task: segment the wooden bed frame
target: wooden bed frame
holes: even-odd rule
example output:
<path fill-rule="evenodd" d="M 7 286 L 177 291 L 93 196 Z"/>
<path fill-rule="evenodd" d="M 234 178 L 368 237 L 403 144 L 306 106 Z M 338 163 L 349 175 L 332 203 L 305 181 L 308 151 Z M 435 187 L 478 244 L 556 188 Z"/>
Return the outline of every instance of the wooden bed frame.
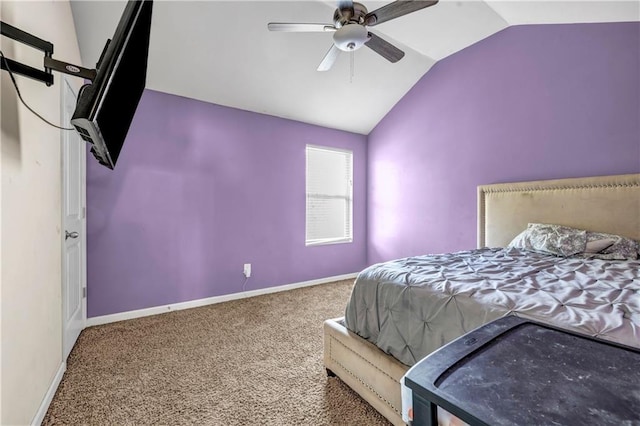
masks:
<path fill-rule="evenodd" d="M 559 224 L 576 228 L 622 235 L 640 241 L 640 174 L 621 175 L 485 185 L 478 187 L 478 226 L 477 247 L 504 247 L 531 222 Z M 401 415 L 400 379 L 409 367 L 401 363 L 372 344 L 346 329 L 342 318 L 324 321 L 324 362 L 328 375 L 336 375 L 368 402 L 394 425 L 404 425 Z"/>

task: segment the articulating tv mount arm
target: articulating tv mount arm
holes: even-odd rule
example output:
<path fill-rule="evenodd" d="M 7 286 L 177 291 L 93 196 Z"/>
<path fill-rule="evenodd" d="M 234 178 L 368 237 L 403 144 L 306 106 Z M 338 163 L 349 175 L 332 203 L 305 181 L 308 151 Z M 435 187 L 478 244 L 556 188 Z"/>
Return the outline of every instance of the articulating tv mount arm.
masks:
<path fill-rule="evenodd" d="M 52 58 L 54 48 L 53 44 L 30 34 L 3 22 L 0 22 L 0 34 L 44 52 L 44 71 L 12 60 L 5 57 L 1 64 L 1 69 L 7 69 L 7 64 L 12 73 L 22 75 L 43 82 L 49 87 L 54 83 L 52 71 L 55 71 L 75 76 L 93 81 L 96 76 L 96 70 L 85 68 L 57 60 Z"/>

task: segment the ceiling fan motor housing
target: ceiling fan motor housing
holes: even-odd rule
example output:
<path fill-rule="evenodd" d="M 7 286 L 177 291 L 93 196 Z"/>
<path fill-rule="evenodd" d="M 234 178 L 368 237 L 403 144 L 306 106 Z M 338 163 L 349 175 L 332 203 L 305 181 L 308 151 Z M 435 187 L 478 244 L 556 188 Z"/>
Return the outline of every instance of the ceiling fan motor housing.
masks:
<path fill-rule="evenodd" d="M 333 35 L 334 43 L 338 48 L 344 51 L 353 51 L 358 49 L 363 46 L 366 41 L 368 41 L 368 31 L 364 26 L 357 24 L 347 24 L 338 29 Z"/>
<path fill-rule="evenodd" d="M 339 8 L 335 10 L 333 19 L 335 28 L 339 28 L 350 23 L 364 24 L 364 20 L 365 16 L 368 12 L 367 8 L 362 4 L 357 2 L 353 2 L 351 8 Z"/>

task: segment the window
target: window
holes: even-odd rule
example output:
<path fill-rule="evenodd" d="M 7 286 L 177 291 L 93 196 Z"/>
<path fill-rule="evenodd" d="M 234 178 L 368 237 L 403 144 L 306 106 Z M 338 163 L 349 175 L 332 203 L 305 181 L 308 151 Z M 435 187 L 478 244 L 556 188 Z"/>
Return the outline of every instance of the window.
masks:
<path fill-rule="evenodd" d="M 348 242 L 352 242 L 352 159 L 353 155 L 351 151 L 307 145 L 306 150 L 306 245 L 326 244 Z"/>

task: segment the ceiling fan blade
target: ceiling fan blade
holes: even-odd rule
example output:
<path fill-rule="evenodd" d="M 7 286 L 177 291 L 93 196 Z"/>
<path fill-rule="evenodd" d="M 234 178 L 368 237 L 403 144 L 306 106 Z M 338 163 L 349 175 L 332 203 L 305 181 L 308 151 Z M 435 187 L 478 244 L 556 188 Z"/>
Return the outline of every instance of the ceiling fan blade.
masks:
<path fill-rule="evenodd" d="M 328 71 L 333 65 L 341 52 L 339 48 L 334 44 L 327 53 L 318 67 L 316 71 Z"/>
<path fill-rule="evenodd" d="M 335 31 L 336 29 L 333 25 L 329 24 L 307 23 L 268 23 L 268 28 L 270 31 L 293 32 L 316 32 Z"/>
<path fill-rule="evenodd" d="M 370 32 L 367 35 L 371 38 L 364 44 L 368 47 L 372 49 L 372 50 L 391 62 L 394 63 L 398 61 L 404 57 L 405 53 L 390 43 L 376 35 Z"/>
<path fill-rule="evenodd" d="M 399 17 L 416 11 L 436 4 L 439 0 L 397 0 L 367 14 L 364 19 L 364 24 L 368 26 L 373 26 Z"/>

